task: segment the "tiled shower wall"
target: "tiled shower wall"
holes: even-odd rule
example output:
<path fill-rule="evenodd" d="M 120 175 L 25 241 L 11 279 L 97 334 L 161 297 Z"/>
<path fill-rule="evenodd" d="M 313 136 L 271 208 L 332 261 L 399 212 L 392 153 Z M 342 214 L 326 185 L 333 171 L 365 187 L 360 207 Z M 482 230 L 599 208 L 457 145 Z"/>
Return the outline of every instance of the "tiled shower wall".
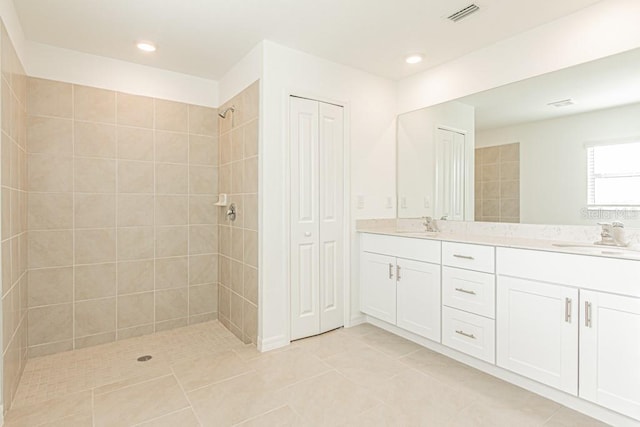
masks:
<path fill-rule="evenodd" d="M 217 318 L 218 278 L 218 237 L 216 201 L 218 182 L 218 129 L 217 110 L 203 107 L 29 77 L 27 112 L 29 267 L 28 318 L 28 344 L 31 357 L 99 344 Z"/>
<path fill-rule="evenodd" d="M 26 360 L 27 330 L 27 184 L 26 173 L 27 169 L 26 140 L 26 75 L 5 28 L 1 25 L 1 118 L 1 213 L 2 307 L 3 375 L 2 394 L 5 413 L 10 407 Z"/>
<path fill-rule="evenodd" d="M 219 211 L 220 257 L 219 320 L 239 338 L 246 343 L 256 343 L 258 323 L 258 125 L 259 99 L 259 82 L 255 82 L 221 107 L 221 111 L 230 106 L 235 106 L 235 112 L 227 114 L 226 118 L 219 121 L 220 137 L 220 167 L 219 184 L 220 192 L 229 194 L 230 202 L 236 204 L 238 213 L 236 221 L 229 221 L 224 207 Z"/>
<path fill-rule="evenodd" d="M 520 223 L 520 180 L 519 143 L 501 145 L 475 149 L 475 221 Z"/>

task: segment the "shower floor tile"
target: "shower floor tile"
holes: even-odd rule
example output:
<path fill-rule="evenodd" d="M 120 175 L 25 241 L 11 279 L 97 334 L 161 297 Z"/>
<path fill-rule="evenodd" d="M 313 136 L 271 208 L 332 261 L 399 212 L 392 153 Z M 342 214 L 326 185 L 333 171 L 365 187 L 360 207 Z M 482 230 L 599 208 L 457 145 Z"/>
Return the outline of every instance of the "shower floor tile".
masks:
<path fill-rule="evenodd" d="M 164 426 L 171 427 L 244 425 L 267 426 L 285 425 L 290 426 L 422 426 L 488 426 L 511 425 L 542 426 L 605 426 L 599 422 L 534 394 L 473 369 L 369 325 L 340 330 L 296 342 L 287 348 L 259 354 L 252 346 L 243 344 L 217 321 L 200 324 L 74 351 L 28 360 L 13 406 L 5 418 L 5 426 Z M 138 363 L 137 357 L 151 354 L 152 360 Z"/>

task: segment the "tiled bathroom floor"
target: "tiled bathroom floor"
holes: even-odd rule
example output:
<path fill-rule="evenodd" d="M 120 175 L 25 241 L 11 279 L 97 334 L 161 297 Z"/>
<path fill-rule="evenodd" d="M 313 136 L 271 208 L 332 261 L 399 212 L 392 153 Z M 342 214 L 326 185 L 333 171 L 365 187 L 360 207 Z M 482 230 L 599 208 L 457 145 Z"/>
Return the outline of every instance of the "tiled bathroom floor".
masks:
<path fill-rule="evenodd" d="M 166 426 L 175 427 L 240 425 L 245 426 L 522 426 L 596 426 L 605 425 L 555 403 L 465 366 L 370 325 L 344 329 L 294 343 L 286 349 L 260 354 L 253 347 L 243 345 L 218 322 L 214 321 L 95 347 L 28 360 L 13 408 L 7 414 L 5 426 Z M 148 354 L 154 356 L 149 362 L 136 362 L 137 357 Z"/>

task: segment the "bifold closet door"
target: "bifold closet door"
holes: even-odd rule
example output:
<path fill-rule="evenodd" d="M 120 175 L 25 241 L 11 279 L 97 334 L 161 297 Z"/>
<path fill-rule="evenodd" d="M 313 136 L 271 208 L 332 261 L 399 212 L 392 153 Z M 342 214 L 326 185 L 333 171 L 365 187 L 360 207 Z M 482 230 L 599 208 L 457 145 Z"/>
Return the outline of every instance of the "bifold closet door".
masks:
<path fill-rule="evenodd" d="M 343 219 L 344 215 L 343 142 L 343 107 L 290 96 L 291 222 L 291 340 L 325 332 L 343 325 Z"/>

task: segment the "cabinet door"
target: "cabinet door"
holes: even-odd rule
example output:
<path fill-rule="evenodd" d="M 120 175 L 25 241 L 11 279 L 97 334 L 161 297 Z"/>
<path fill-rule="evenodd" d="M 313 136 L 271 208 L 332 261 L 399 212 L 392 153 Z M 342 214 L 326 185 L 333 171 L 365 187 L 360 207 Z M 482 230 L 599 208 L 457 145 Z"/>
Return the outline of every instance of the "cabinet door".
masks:
<path fill-rule="evenodd" d="M 440 324 L 441 298 L 440 275 L 440 265 L 397 258 L 397 326 L 432 340 L 440 342 L 441 332 Z"/>
<path fill-rule="evenodd" d="M 562 286 L 515 278 L 499 276 L 497 286 L 497 364 L 504 368 L 571 394 L 577 395 L 578 379 L 578 290 Z"/>
<path fill-rule="evenodd" d="M 361 272 L 361 311 L 367 314 L 392 324 L 396 324 L 396 297 L 395 258 L 390 256 L 366 252 L 361 252 L 361 262 L 360 266 Z"/>
<path fill-rule="evenodd" d="M 636 419 L 640 419 L 640 299 L 589 291 L 580 291 L 581 306 L 580 347 L 580 397 Z"/>

